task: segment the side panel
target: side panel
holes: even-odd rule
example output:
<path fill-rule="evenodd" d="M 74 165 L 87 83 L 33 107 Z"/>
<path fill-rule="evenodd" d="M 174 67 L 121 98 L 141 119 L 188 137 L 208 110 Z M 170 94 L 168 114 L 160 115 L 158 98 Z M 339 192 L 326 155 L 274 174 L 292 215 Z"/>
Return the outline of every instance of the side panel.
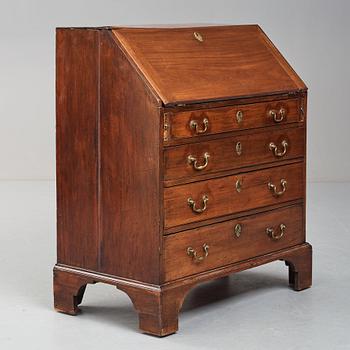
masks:
<path fill-rule="evenodd" d="M 58 29 L 56 36 L 56 139 L 57 183 L 57 247 L 58 263 L 94 270 L 98 268 L 98 211 L 97 207 L 98 193 L 98 154 L 97 150 L 98 114 L 98 88 L 99 78 L 98 69 L 99 55 L 98 51 L 99 41 L 99 30 L 82 30 Z"/>
<path fill-rule="evenodd" d="M 101 36 L 101 170 L 101 272 L 151 283 L 159 283 L 161 222 L 159 199 L 163 197 L 161 193 L 159 164 L 160 154 L 160 110 L 154 97 L 146 88 L 143 81 L 123 53 L 108 31 L 103 31 Z"/>

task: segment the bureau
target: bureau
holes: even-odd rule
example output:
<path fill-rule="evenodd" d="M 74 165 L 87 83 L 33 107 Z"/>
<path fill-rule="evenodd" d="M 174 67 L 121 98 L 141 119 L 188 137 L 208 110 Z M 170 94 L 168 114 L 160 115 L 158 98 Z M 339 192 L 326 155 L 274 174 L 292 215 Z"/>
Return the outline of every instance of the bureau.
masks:
<path fill-rule="evenodd" d="M 186 294 L 198 284 L 277 260 L 284 260 L 289 270 L 289 283 L 297 292 L 311 286 L 312 249 L 305 238 L 306 133 L 307 89 L 305 85 L 257 24 L 232 26 L 140 28 L 112 27 L 90 28 L 58 28 L 56 34 L 57 263 L 54 267 L 54 304 L 57 311 L 77 315 L 87 285 L 99 282 L 110 284 L 127 293 L 139 315 L 139 327 L 144 332 L 163 337 L 178 330 L 178 315 Z"/>

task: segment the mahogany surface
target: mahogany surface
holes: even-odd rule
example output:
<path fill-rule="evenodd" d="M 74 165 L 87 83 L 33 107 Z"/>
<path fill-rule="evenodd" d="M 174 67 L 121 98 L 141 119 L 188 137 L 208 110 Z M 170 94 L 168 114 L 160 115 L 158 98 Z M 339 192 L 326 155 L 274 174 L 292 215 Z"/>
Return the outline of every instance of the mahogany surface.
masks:
<path fill-rule="evenodd" d="M 98 231 L 99 222 L 98 213 L 98 150 L 95 143 L 98 138 L 99 113 L 98 92 L 98 66 L 99 58 L 98 54 L 99 36 L 99 31 L 78 30 L 58 30 L 56 37 L 56 133 L 57 223 L 57 262 L 73 266 L 94 270 L 98 269 L 99 236 Z"/>
<path fill-rule="evenodd" d="M 177 179 L 239 168 L 246 166 L 270 163 L 284 159 L 302 158 L 304 154 L 304 135 L 299 128 L 290 128 L 286 130 L 277 129 L 272 131 L 264 129 L 246 134 L 222 138 L 205 142 L 200 142 L 168 148 L 164 152 L 164 166 L 165 170 L 164 179 L 167 180 Z M 282 156 L 276 156 L 273 151 L 268 147 L 272 141 L 277 147 L 279 152 L 283 151 L 282 141 L 287 141 L 287 152 Z M 205 157 L 206 152 L 209 156 L 207 160 L 208 165 L 203 169 L 197 170 L 194 166 L 193 162 L 188 162 L 188 156 L 190 155 L 196 158 L 199 166 L 206 164 Z M 237 143 L 240 143 L 240 152 L 236 151 Z"/>
<path fill-rule="evenodd" d="M 296 123 L 300 121 L 300 116 L 299 99 L 292 98 L 287 99 L 268 101 L 246 104 L 238 104 L 233 106 L 219 107 L 207 109 L 201 109 L 177 112 L 167 112 L 164 117 L 169 119 L 169 128 L 167 138 L 165 144 L 172 140 L 180 141 L 188 138 L 193 139 L 197 136 L 204 136 L 198 135 L 190 127 L 190 121 L 195 120 L 201 122 L 207 117 L 209 123 L 208 130 L 204 135 L 216 134 L 226 132 L 257 128 L 275 125 L 282 125 L 292 123 Z M 276 123 L 273 118 L 269 115 L 269 110 L 279 110 L 283 107 L 286 111 L 286 117 L 280 122 Z M 237 121 L 237 112 L 242 111 L 242 117 L 241 121 Z"/>
<path fill-rule="evenodd" d="M 165 104 L 226 99 L 232 97 L 258 95 L 305 89 L 305 85 L 273 45 L 258 25 L 235 26 L 216 26 L 193 28 L 122 28 L 113 30 L 114 34 Z M 203 38 L 202 43 L 195 39 L 193 32 L 199 32 Z"/>
<path fill-rule="evenodd" d="M 264 170 L 256 171 L 204 181 L 201 181 L 189 184 L 171 187 L 164 189 L 164 223 L 166 228 L 229 214 L 242 211 L 284 202 L 301 198 L 303 195 L 303 168 L 302 163 L 298 163 Z M 207 210 L 202 213 L 194 213 L 187 203 L 189 196 L 195 200 L 198 207 L 202 207 L 202 196 L 208 195 Z M 268 187 L 268 183 L 271 182 L 276 185 L 278 190 L 280 190 L 280 181 L 283 179 L 287 180 L 287 185 L 285 193 L 279 197 L 274 196 L 272 192 Z M 236 181 L 241 181 L 241 192 L 237 192 L 236 187 Z"/>
<path fill-rule="evenodd" d="M 100 154 L 100 170 L 99 174 L 100 182 L 100 262 L 99 271 L 105 273 L 156 284 L 160 284 L 159 275 L 160 268 L 159 249 L 161 230 L 161 215 L 159 202 L 162 195 L 161 181 L 160 156 L 162 141 L 159 136 L 160 122 L 160 111 L 156 97 L 145 90 L 142 79 L 132 68 L 129 62 L 115 43 L 109 32 L 101 33 L 100 62 L 101 97 L 99 150 Z"/>
<path fill-rule="evenodd" d="M 129 295 L 138 314 L 141 331 L 163 337 L 178 331 L 178 314 L 188 291 L 197 284 L 277 260 L 284 260 L 289 269 L 289 284 L 296 290 L 308 289 L 312 282 L 312 248 L 306 241 L 305 225 L 306 173 L 306 122 L 307 90 L 305 85 L 257 25 L 241 26 L 224 26 L 173 28 L 59 28 L 56 35 L 57 223 L 57 263 L 54 268 L 54 306 L 57 311 L 73 315 L 78 315 L 87 284 L 102 283 L 112 284 Z M 206 152 L 210 154 L 207 166 L 196 170 L 188 155 L 195 157 L 198 166 L 204 164 Z M 269 147 L 272 141 L 277 147 L 276 152 L 283 152 L 283 141 L 288 143 L 285 153 L 279 156 Z M 202 198 L 205 194 L 209 198 L 204 209 Z M 276 185 L 279 196 L 273 193 L 272 184 Z M 288 181 L 283 192 L 282 179 Z M 241 147 L 238 153 L 237 142 Z"/>
<path fill-rule="evenodd" d="M 305 238 L 303 229 L 302 210 L 302 206 L 293 206 L 261 214 L 253 215 L 206 226 L 175 234 L 164 236 L 164 252 L 165 280 L 169 281 L 186 276 L 247 259 L 253 256 L 258 256 L 288 247 L 303 243 Z M 200 263 L 196 262 L 189 256 L 184 253 L 188 247 L 192 247 L 197 251 L 199 255 L 203 255 L 203 244 L 209 244 L 209 256 Z M 279 234 L 279 224 L 284 224 L 286 227 L 284 235 L 279 240 L 274 240 L 266 234 L 266 228 L 270 227 L 276 230 Z M 241 225 L 241 233 L 236 237 L 234 229 L 237 224 Z"/>

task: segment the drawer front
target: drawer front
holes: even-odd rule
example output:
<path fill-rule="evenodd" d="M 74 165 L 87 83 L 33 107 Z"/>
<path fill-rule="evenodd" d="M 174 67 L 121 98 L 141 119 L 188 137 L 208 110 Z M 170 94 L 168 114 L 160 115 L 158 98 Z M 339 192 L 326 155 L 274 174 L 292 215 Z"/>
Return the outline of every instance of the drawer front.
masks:
<path fill-rule="evenodd" d="M 303 197 L 304 190 L 303 163 L 297 163 L 290 165 L 276 167 L 268 169 L 249 172 L 236 175 L 219 178 L 166 188 L 164 190 L 164 222 L 165 228 L 168 228 L 231 214 L 243 211 L 298 199 Z"/>
<path fill-rule="evenodd" d="M 298 205 L 290 207 L 228 221 L 178 233 L 164 237 L 164 258 L 165 280 L 168 281 L 205 271 L 275 251 L 304 242 L 303 207 Z"/>
<path fill-rule="evenodd" d="M 189 144 L 166 149 L 164 153 L 165 175 L 165 180 L 177 179 L 187 177 L 191 177 L 203 174 L 233 169 L 245 166 L 261 164 L 287 159 L 302 157 L 304 154 L 304 128 L 299 127 L 280 130 L 270 131 L 231 137 L 205 142 Z"/>
<path fill-rule="evenodd" d="M 168 113 L 166 116 L 167 121 L 166 140 L 172 140 L 181 139 L 226 132 L 276 125 L 298 122 L 300 122 L 299 99 L 291 99 L 232 106 L 227 107 L 180 112 L 176 113 Z"/>

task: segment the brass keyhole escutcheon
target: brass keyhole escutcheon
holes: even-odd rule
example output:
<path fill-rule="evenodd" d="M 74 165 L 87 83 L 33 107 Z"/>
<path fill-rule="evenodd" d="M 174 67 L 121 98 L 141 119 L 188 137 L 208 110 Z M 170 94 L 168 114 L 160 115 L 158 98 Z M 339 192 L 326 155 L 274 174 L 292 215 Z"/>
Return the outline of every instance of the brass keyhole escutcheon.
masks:
<path fill-rule="evenodd" d="M 204 40 L 201 34 L 197 32 L 194 32 L 193 34 L 197 41 L 198 40 L 199 42 L 203 42 Z"/>
<path fill-rule="evenodd" d="M 240 224 L 236 224 L 234 228 L 234 234 L 236 238 L 239 238 L 242 232 L 242 225 Z"/>
<path fill-rule="evenodd" d="M 239 157 L 242 153 L 242 144 L 241 142 L 237 142 L 236 145 L 236 152 Z"/>
<path fill-rule="evenodd" d="M 238 110 L 236 114 L 236 119 L 238 123 L 241 123 L 243 119 L 243 112 L 240 110 Z"/>
<path fill-rule="evenodd" d="M 242 180 L 240 179 L 239 178 L 236 182 L 235 187 L 236 185 L 236 190 L 239 194 L 242 190 Z"/>

